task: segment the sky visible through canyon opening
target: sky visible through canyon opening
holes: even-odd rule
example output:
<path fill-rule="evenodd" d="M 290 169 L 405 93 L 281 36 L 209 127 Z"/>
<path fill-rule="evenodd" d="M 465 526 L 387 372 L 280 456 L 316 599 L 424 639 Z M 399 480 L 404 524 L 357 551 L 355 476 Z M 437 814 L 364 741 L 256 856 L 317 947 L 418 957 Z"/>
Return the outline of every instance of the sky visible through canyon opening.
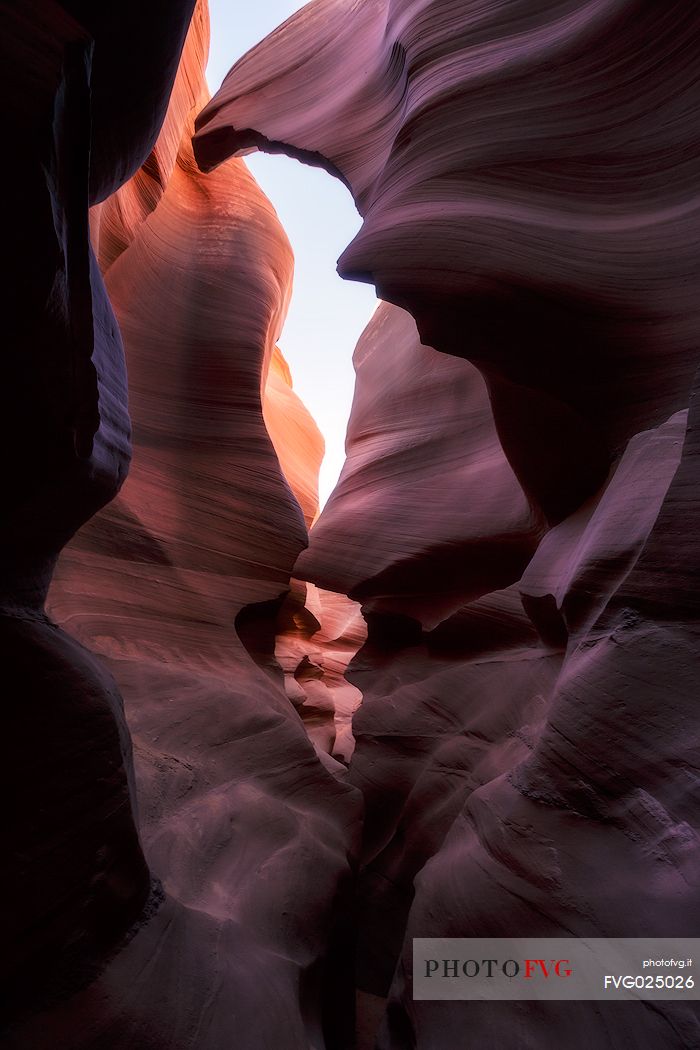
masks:
<path fill-rule="evenodd" d="M 323 505 L 334 486 L 344 461 L 344 440 L 354 389 L 353 351 L 361 333 L 378 303 L 373 286 L 341 280 L 335 269 L 338 257 L 359 229 L 362 222 L 347 188 L 323 170 L 306 166 L 285 156 L 256 153 L 244 158 L 265 194 L 269 197 L 290 240 L 295 256 L 294 286 L 289 312 L 279 344 L 291 370 L 294 388 L 311 413 L 324 436 L 327 448 L 320 475 L 320 500 Z M 206 78 L 213 94 L 235 61 L 303 5 L 296 0 L 266 0 L 248 5 L 229 0 L 210 0 L 211 46 Z"/>

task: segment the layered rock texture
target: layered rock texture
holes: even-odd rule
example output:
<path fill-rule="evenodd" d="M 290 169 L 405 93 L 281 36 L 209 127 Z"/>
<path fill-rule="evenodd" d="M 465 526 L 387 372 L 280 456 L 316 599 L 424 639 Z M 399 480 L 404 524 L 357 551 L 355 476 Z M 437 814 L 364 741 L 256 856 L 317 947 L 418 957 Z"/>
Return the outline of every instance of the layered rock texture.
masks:
<path fill-rule="evenodd" d="M 3 8 L 2 75 L 8 106 L 4 132 L 13 157 L 3 168 L 5 275 L 5 377 L 2 385 L 1 442 L 6 453 L 0 543 L 0 645 L 8 697 L 5 772 L 13 803 L 8 832 L 8 861 L 3 866 L 3 899 L 6 904 L 0 978 L 14 1006 L 30 998 L 46 977 L 60 968 L 64 987 L 90 973 L 139 915 L 149 894 L 149 877 L 135 827 L 131 746 L 116 685 L 103 665 L 46 617 L 43 605 L 56 557 L 76 529 L 117 492 L 128 470 L 130 450 L 123 349 L 115 318 L 88 238 L 88 210 L 134 173 L 150 154 L 165 112 L 194 3 L 188 0 L 144 6 L 128 1 L 118 12 L 83 3 L 21 2 Z M 115 91 L 128 41 L 132 73 L 119 96 Z"/>
<path fill-rule="evenodd" d="M 121 493 L 67 546 L 56 570 L 45 614 L 23 611 L 9 619 L 6 661 L 33 691 L 43 682 L 47 708 L 12 711 L 27 781 L 25 826 L 18 826 L 15 935 L 36 972 L 52 937 L 63 936 L 68 946 L 42 982 L 34 981 L 35 1001 L 16 1013 L 8 1045 L 38 1048 L 194 1046 L 216 1050 L 228 1045 L 299 1047 L 351 1040 L 353 985 L 346 977 L 349 857 L 358 836 L 360 793 L 339 779 L 347 769 L 331 756 L 333 732 L 320 759 L 284 686 L 283 670 L 272 658 L 278 619 L 296 557 L 307 542 L 307 527 L 318 513 L 317 479 L 324 441 L 294 391 L 277 343 L 291 291 L 293 255 L 272 207 L 240 160 L 204 176 L 194 163 L 191 144 L 195 114 L 206 101 L 207 11 L 197 5 L 160 137 L 139 171 L 91 214 L 91 236 L 126 350 L 133 449 L 131 473 Z M 332 689 L 356 697 L 341 671 L 353 652 L 334 613 L 327 637 L 338 649 L 327 673 L 333 727 Z M 125 476 L 129 429 L 123 374 L 118 388 Z M 25 719 L 41 723 L 41 747 L 31 744 Z M 85 948 L 78 942 L 83 927 L 101 941 Z M 84 252 L 89 253 L 86 207 L 83 216 Z M 118 377 L 116 350 L 107 361 Z M 115 680 L 125 700 L 125 724 Z"/>
<path fill-rule="evenodd" d="M 695 1005 L 664 1003 L 653 1009 L 584 1004 L 428 1003 L 411 998 L 411 943 L 414 936 L 677 936 L 700 930 L 697 783 L 698 580 L 697 409 L 691 396 L 700 328 L 697 306 L 700 156 L 697 15 L 683 4 L 531 2 L 335 2 L 316 0 L 245 56 L 198 119 L 194 152 L 205 169 L 251 147 L 284 152 L 325 168 L 347 184 L 365 221 L 339 262 L 341 275 L 372 281 L 386 301 L 356 348 L 357 384 L 343 474 L 294 569 L 297 575 L 361 601 L 370 631 L 347 676 L 363 693 L 348 776 L 366 799 L 358 903 L 359 945 L 357 980 L 381 1050 L 475 1045 L 689 1047 L 700 1043 Z"/>
<path fill-rule="evenodd" d="M 414 1002 L 411 939 L 423 936 L 690 936 L 700 934 L 697 685 L 699 679 L 698 366 L 700 19 L 688 3 L 550 0 L 315 0 L 238 62 L 212 101 L 203 81 L 209 31 L 205 4 L 185 2 L 95 15 L 90 5 L 24 2 L 11 8 L 4 41 L 11 142 L 23 166 L 10 177 L 10 369 L 5 398 L 8 512 L 2 522 L 0 645 L 12 688 L 5 764 L 13 797 L 2 978 L 13 1016 L 3 1044 L 18 1050 L 310 1050 L 456 1050 L 466 1046 L 638 1050 L 700 1046 L 697 1004 Z M 278 342 L 291 290 L 293 255 L 276 214 L 237 155 L 258 147 L 323 166 L 347 184 L 365 221 L 340 261 L 341 274 L 373 281 L 384 299 L 354 353 L 357 378 L 343 474 L 320 517 L 316 484 L 324 441 L 296 394 Z M 120 99 L 113 92 L 126 51 L 134 68 Z"/>
<path fill-rule="evenodd" d="M 469 599 L 512 582 L 525 569 L 544 527 L 531 508 L 499 444 L 485 383 L 474 365 L 421 345 L 412 316 L 385 302 L 379 306 L 355 350 L 356 389 L 347 435 L 348 456 L 338 483 L 315 529 L 311 547 L 299 557 L 296 572 L 324 587 L 335 587 L 362 602 L 366 615 L 394 612 L 431 628 Z"/>
<path fill-rule="evenodd" d="M 682 2 L 659 5 L 622 0 L 582 4 L 566 0 L 454 3 L 447 0 L 335 0 L 315 0 L 240 60 L 198 120 L 197 156 L 205 167 L 253 146 L 285 151 L 335 171 L 349 185 L 364 220 L 361 231 L 339 261 L 341 274 L 373 280 L 381 297 L 411 310 L 425 344 L 475 361 L 487 379 L 501 442 L 523 485 L 552 520 L 561 520 L 605 480 L 610 454 L 620 454 L 631 436 L 686 406 L 694 366 L 699 311 L 695 294 L 698 157 L 697 124 L 687 117 L 697 104 L 695 17 Z"/>

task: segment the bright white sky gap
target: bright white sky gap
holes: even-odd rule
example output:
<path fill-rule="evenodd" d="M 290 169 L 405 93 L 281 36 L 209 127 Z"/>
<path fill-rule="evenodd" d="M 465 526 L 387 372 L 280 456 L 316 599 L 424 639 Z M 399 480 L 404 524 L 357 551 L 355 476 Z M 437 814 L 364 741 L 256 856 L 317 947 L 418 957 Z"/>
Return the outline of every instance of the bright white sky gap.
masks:
<path fill-rule="evenodd" d="M 337 259 L 362 224 L 347 188 L 325 172 L 284 157 L 254 153 L 245 159 L 262 189 L 271 200 L 291 242 L 295 257 L 294 287 L 289 314 L 279 343 L 292 371 L 294 387 L 316 421 L 326 440 L 326 455 L 321 469 L 320 494 L 322 506 L 332 490 L 344 461 L 344 442 L 354 385 L 352 356 L 357 340 L 377 305 L 374 287 L 341 280 L 336 273 Z M 213 94 L 235 61 L 304 4 L 294 0 L 209 0 L 211 23 L 211 47 L 206 76 Z"/>

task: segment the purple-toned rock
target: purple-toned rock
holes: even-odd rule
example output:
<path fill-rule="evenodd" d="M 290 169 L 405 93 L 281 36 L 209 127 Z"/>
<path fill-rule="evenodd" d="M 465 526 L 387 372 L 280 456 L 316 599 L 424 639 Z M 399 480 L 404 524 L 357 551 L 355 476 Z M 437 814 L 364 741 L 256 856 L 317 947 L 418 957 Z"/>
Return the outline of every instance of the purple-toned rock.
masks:
<path fill-rule="evenodd" d="M 484 381 L 473 364 L 422 346 L 411 315 L 389 304 L 380 304 L 359 342 L 354 357 L 356 384 L 346 442 L 347 458 L 338 483 L 311 534 L 309 547 L 298 558 L 294 574 L 325 588 L 341 592 L 362 603 L 366 615 L 397 613 L 431 628 L 469 599 L 516 582 L 531 556 L 542 529 L 502 451 L 495 428 Z"/>

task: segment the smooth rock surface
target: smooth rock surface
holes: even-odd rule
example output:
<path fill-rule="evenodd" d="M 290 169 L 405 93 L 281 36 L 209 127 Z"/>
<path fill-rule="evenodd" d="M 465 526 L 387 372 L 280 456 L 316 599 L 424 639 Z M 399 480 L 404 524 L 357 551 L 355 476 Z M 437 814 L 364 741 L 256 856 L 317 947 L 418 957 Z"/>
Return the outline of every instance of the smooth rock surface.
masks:
<path fill-rule="evenodd" d="M 470 794 L 440 848 L 418 875 L 400 964 L 378 1046 L 399 1049 L 410 1038 L 418 1045 L 452 1046 L 466 1022 L 462 1004 L 434 1004 L 413 1002 L 410 989 L 410 955 L 413 936 L 587 936 L 684 936 L 700 924 L 696 767 L 700 743 L 693 707 L 700 666 L 696 606 L 686 581 L 698 579 L 699 558 L 673 546 L 679 520 L 697 505 L 697 394 L 691 403 L 680 463 L 673 472 L 678 452 L 671 447 L 682 418 L 634 439 L 571 554 L 563 608 L 595 610 L 595 619 L 579 622 L 557 678 L 546 695 L 546 714 L 526 754 Z M 607 1004 L 594 1011 L 567 1003 L 548 1003 L 526 1013 L 527 1038 L 532 1045 L 554 1046 L 561 1037 L 574 1048 L 594 1045 L 654 1047 L 659 1039 L 677 1048 L 694 1046 L 700 1037 L 698 1004 L 666 1002 L 644 1012 L 634 1005 Z M 468 1007 L 469 1028 L 475 1038 L 506 1041 L 523 1021 L 522 1004 L 499 1003 L 497 1010 L 476 1002 Z M 597 551 L 603 565 L 612 534 L 621 553 L 611 560 L 608 572 L 582 572 L 590 552 Z M 629 505 L 628 528 L 605 529 L 614 522 L 621 493 Z M 649 473 L 630 489 L 630 476 L 646 451 Z M 576 534 L 566 523 L 553 532 L 549 551 L 559 551 L 555 533 Z M 553 578 L 562 580 L 561 569 L 554 560 Z"/>
<path fill-rule="evenodd" d="M 698 308 L 700 35 L 693 5 L 612 0 L 314 0 L 238 62 L 211 102 L 203 84 L 208 19 L 200 2 L 175 76 L 189 3 L 109 13 L 23 2 L 10 13 L 6 95 L 13 164 L 6 166 L 7 256 L 13 263 L 5 444 L 10 512 L 0 525 L 1 652 L 11 685 L 8 799 L 19 793 L 7 901 L 18 902 L 4 963 L 24 996 L 58 960 L 72 963 L 41 1011 L 33 1002 L 5 1040 L 13 1050 L 355 1049 L 436 1050 L 464 1047 L 683 1050 L 700 1045 L 698 1004 L 434 1003 L 412 1000 L 410 952 L 413 936 L 674 936 L 700 932 L 698 666 L 698 399 L 690 396 L 700 340 Z M 323 445 L 276 347 L 291 291 L 292 252 L 272 208 L 236 155 L 254 148 L 286 152 L 344 180 L 365 221 L 339 263 L 342 275 L 373 281 L 384 300 L 360 342 L 346 469 L 319 520 L 316 476 Z M 60 557 L 49 612 L 102 658 L 122 692 L 135 761 L 115 685 L 102 664 L 48 620 L 41 608 L 56 557 L 79 525 L 91 518 Z M 128 357 L 135 466 L 118 498 L 130 457 L 124 374 L 117 315 Z M 134 73 L 121 94 L 105 90 L 121 83 L 132 36 Z"/>
<path fill-rule="evenodd" d="M 296 564 L 295 574 L 327 589 L 338 590 L 362 603 L 367 614 L 395 612 L 412 618 L 430 629 L 469 599 L 516 582 L 534 550 L 542 529 L 500 448 L 483 379 L 472 364 L 422 346 L 411 315 L 389 304 L 380 304 L 358 343 L 354 357 L 356 386 L 346 440 L 347 458 L 337 485 Z"/>
<path fill-rule="evenodd" d="M 362 2 L 316 0 L 240 60 L 198 120 L 195 153 L 205 168 L 250 147 L 283 152 L 330 170 L 348 185 L 365 222 L 339 262 L 340 274 L 374 282 L 381 297 L 413 314 L 422 344 L 473 362 L 487 385 L 500 445 L 530 504 L 550 526 L 530 565 L 471 593 L 430 620 L 417 614 L 410 559 L 382 589 L 373 568 L 408 547 L 418 531 L 426 546 L 451 469 L 416 509 L 381 460 L 351 442 L 345 472 L 294 571 L 363 601 L 370 634 L 348 675 L 364 692 L 349 775 L 365 794 L 358 981 L 375 1023 L 379 999 L 391 988 L 377 1047 L 451 1050 L 469 1040 L 487 1045 L 689 1047 L 700 1041 L 696 1004 L 665 1003 L 653 1011 L 591 1006 L 413 1002 L 409 957 L 413 936 L 514 935 L 656 935 L 698 930 L 697 795 L 698 734 L 692 703 L 697 675 L 697 423 L 685 414 L 698 358 L 697 260 L 700 156 L 697 17 L 685 4 L 650 5 L 618 0 L 456 4 L 445 0 Z M 405 370 L 395 370 L 396 338 L 374 343 L 375 374 L 363 399 L 361 370 L 350 432 L 385 446 Z M 413 397 L 404 414 L 395 462 L 411 464 L 407 485 L 416 477 L 413 443 L 428 427 L 430 404 Z M 444 581 L 459 579 L 463 560 L 445 558 Z M 472 436 L 463 435 L 462 455 L 476 451 Z M 456 500 L 449 521 L 464 513 L 464 501 Z M 432 449 L 422 462 L 444 468 Z M 494 513 L 490 536 L 502 539 Z M 378 512 L 394 534 L 376 527 Z"/>
<path fill-rule="evenodd" d="M 348 184 L 365 222 L 339 263 L 342 275 L 374 281 L 380 296 L 412 312 L 424 344 L 473 360 L 487 379 L 503 448 L 525 489 L 553 522 L 565 517 L 604 482 L 610 462 L 633 436 L 685 408 L 695 366 L 699 322 L 695 280 L 700 208 L 700 134 L 690 115 L 699 105 L 697 15 L 681 2 L 639 5 L 633 0 L 598 0 L 583 5 L 566 0 L 455 3 L 450 0 L 315 0 L 239 60 L 198 120 L 197 157 L 206 168 L 250 147 L 285 152 L 335 172 Z"/>
<path fill-rule="evenodd" d="M 4 371 L 0 409 L 0 442 L 5 453 L 0 531 L 0 648 L 9 710 L 6 714 L 5 796 L 13 799 L 7 830 L 3 886 L 5 942 L 2 955 L 3 1013 L 29 1007 L 49 986 L 71 988 L 98 969 L 142 911 L 151 885 L 134 821 L 131 746 L 117 689 L 108 672 L 86 651 L 49 621 L 42 609 L 57 555 L 79 526 L 116 494 L 126 477 L 131 453 L 123 348 L 115 317 L 89 242 L 88 205 L 119 185 L 143 162 L 154 144 L 168 100 L 193 5 L 192 0 L 148 7 L 129 2 L 117 15 L 98 4 L 21 1 L 4 7 L 0 52 L 8 161 L 3 167 Z M 131 35 L 130 76 L 118 92 L 126 40 Z M 160 23 L 166 5 L 169 13 L 165 28 Z"/>
<path fill-rule="evenodd" d="M 351 1039 L 354 992 L 345 975 L 351 945 L 347 923 L 350 863 L 359 831 L 359 795 L 319 759 L 297 712 L 284 693 L 282 671 L 259 666 L 247 647 L 246 614 L 250 608 L 263 609 L 261 631 L 274 641 L 277 608 L 287 592 L 294 559 L 307 541 L 305 521 L 317 513 L 316 477 L 321 450 L 318 432 L 291 390 L 284 361 L 275 348 L 290 295 L 292 252 L 272 207 L 240 160 L 204 176 L 193 162 L 190 141 L 196 107 L 203 104 L 207 9 L 200 5 L 186 45 L 178 85 L 185 79 L 192 103 L 183 118 L 179 86 L 158 144 L 143 171 L 93 218 L 108 289 L 127 348 L 134 455 L 132 474 L 119 496 L 78 534 L 60 559 L 49 598 L 50 615 L 101 656 L 120 685 L 134 749 L 140 835 L 151 872 L 160 885 L 127 942 L 89 975 L 93 982 L 78 992 L 72 987 L 10 1031 L 8 1045 L 36 1050 L 184 1046 L 217 1050 L 233 1042 L 304 1049 L 328 1039 L 345 1046 Z M 180 120 L 180 144 L 169 175 L 142 218 L 136 209 L 117 253 L 104 217 L 136 200 L 157 157 L 168 156 L 175 121 Z M 103 793 L 118 818 L 129 809 L 104 771 L 105 743 L 93 732 L 94 752 L 78 784 L 100 769 Z M 103 858 L 107 884 L 130 888 L 119 868 L 120 854 L 128 860 L 127 839 Z M 285 457 L 291 481 L 285 478 L 263 420 L 263 401 Z M 59 802 L 55 813 L 73 832 L 81 827 Z M 88 820 L 76 863 L 94 847 Z"/>

